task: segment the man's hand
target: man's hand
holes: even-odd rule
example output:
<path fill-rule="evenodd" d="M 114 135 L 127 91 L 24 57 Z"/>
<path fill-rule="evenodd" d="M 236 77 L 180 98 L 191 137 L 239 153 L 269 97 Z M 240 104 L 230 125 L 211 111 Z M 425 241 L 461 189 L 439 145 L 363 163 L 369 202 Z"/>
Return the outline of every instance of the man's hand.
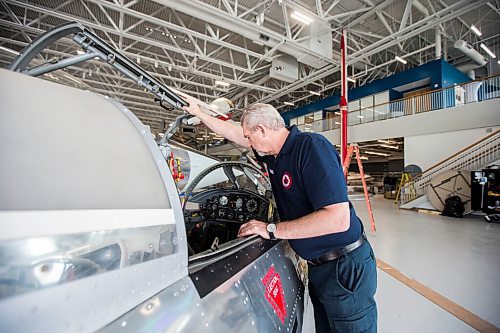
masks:
<path fill-rule="evenodd" d="M 184 106 L 183 109 L 193 116 L 198 116 L 203 112 L 198 104 L 198 100 L 191 96 L 182 94 L 183 93 L 179 93 L 180 96 L 189 103 L 189 106 Z"/>
<path fill-rule="evenodd" d="M 267 230 L 267 223 L 261 221 L 255 220 L 250 220 L 250 221 L 242 225 L 241 226 L 238 233 L 238 237 L 242 237 L 254 235 L 259 235 L 263 238 L 266 239 L 270 239 L 269 234 Z"/>

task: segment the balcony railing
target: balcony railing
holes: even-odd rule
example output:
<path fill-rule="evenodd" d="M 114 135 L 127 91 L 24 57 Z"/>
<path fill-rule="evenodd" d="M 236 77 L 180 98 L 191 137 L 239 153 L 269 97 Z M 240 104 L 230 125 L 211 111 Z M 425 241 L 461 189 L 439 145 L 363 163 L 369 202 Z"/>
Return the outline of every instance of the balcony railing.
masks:
<path fill-rule="evenodd" d="M 420 95 L 406 98 L 356 110 L 350 110 L 348 114 L 348 124 L 349 126 L 390 119 L 449 108 L 466 104 L 473 103 L 500 97 L 500 75 L 466 83 L 424 93 Z M 321 132 L 340 128 L 338 117 L 320 120 L 310 123 L 298 125 L 299 129 L 306 131 Z"/>

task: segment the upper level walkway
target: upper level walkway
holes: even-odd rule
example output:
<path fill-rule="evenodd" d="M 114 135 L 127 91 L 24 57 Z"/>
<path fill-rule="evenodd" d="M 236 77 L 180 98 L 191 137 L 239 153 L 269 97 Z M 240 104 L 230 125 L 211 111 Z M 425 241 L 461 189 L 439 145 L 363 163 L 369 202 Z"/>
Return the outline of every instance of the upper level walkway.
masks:
<path fill-rule="evenodd" d="M 353 126 L 373 123 L 405 117 L 409 117 L 420 114 L 458 108 L 462 106 L 474 103 L 478 103 L 500 97 L 500 75 L 490 77 L 454 86 L 427 92 L 417 95 L 357 110 L 350 110 L 348 113 L 348 126 L 353 128 Z M 325 119 L 298 125 L 299 129 L 303 131 L 324 132 L 340 130 L 340 126 L 339 117 Z M 350 136 L 349 142 L 360 142 L 362 141 Z"/>

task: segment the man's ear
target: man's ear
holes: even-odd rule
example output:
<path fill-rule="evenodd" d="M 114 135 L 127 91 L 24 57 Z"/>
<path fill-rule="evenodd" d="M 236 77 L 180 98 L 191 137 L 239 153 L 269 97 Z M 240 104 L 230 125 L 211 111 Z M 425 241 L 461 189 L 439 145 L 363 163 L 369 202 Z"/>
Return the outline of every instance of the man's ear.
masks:
<path fill-rule="evenodd" d="M 261 125 L 258 125 L 257 127 L 257 131 L 261 132 L 264 137 L 265 137 L 267 133 L 266 134 L 266 130 L 265 126 Z"/>

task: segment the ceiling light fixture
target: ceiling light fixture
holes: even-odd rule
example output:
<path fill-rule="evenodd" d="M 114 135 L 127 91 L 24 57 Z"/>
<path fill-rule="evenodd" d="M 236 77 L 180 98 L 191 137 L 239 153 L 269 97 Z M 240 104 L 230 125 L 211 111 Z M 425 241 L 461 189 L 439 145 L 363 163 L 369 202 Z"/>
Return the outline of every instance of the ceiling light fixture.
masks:
<path fill-rule="evenodd" d="M 368 160 L 368 157 L 366 156 L 360 156 L 360 160 Z"/>
<path fill-rule="evenodd" d="M 309 93 L 313 95 L 319 96 L 322 94 L 320 92 L 312 91 L 310 89 Z"/>
<path fill-rule="evenodd" d="M 290 106 L 294 106 L 294 103 L 285 101 L 284 103 L 283 101 L 284 104 Z"/>
<path fill-rule="evenodd" d="M 393 144 L 396 142 L 389 140 L 377 140 L 378 142 L 388 144 Z"/>
<path fill-rule="evenodd" d="M 223 81 L 221 81 L 217 80 L 216 82 L 215 80 L 215 85 L 219 85 L 225 87 L 229 87 L 230 85 L 230 83 Z"/>
<path fill-rule="evenodd" d="M 291 15 L 291 17 L 303 23 L 304 24 L 308 25 L 313 22 L 313 19 L 300 12 L 296 11 L 294 11 Z"/>
<path fill-rule="evenodd" d="M 82 82 L 76 79 L 69 75 L 65 74 L 64 75 L 65 77 L 78 84 L 83 84 Z"/>
<path fill-rule="evenodd" d="M 363 115 L 357 115 L 356 117 L 360 118 L 361 119 L 365 118 L 364 117 Z"/>
<path fill-rule="evenodd" d="M 370 151 L 366 151 L 363 153 L 368 154 L 375 155 L 384 156 L 386 157 L 391 155 L 390 154 L 377 152 Z"/>
<path fill-rule="evenodd" d="M 9 48 L 5 48 L 7 47 L 0 46 L 0 49 L 16 55 L 19 55 L 20 53 L 16 51 Z"/>
<path fill-rule="evenodd" d="M 492 58 L 496 58 L 496 56 L 485 44 L 481 43 L 480 46 L 480 47 L 488 53 Z"/>
<path fill-rule="evenodd" d="M 357 81 L 354 79 L 349 77 L 345 78 L 347 79 L 347 81 L 355 83 Z"/>
<path fill-rule="evenodd" d="M 44 76 L 46 76 L 54 80 L 59 81 L 59 78 L 49 73 L 45 73 Z"/>
<path fill-rule="evenodd" d="M 85 54 L 85 51 L 81 50 L 77 50 L 76 52 L 78 55 L 82 55 Z"/>
<path fill-rule="evenodd" d="M 397 149 L 395 150 L 399 149 L 399 146 L 398 145 L 394 146 L 389 145 L 385 144 L 380 144 L 379 146 L 392 149 Z"/>
<path fill-rule="evenodd" d="M 473 25 L 471 25 L 471 30 L 478 36 L 482 36 L 482 34 L 480 30 L 476 27 Z"/>
<path fill-rule="evenodd" d="M 404 59 L 398 56 L 395 56 L 395 60 L 396 60 L 404 64 L 407 64 L 407 61 Z"/>

